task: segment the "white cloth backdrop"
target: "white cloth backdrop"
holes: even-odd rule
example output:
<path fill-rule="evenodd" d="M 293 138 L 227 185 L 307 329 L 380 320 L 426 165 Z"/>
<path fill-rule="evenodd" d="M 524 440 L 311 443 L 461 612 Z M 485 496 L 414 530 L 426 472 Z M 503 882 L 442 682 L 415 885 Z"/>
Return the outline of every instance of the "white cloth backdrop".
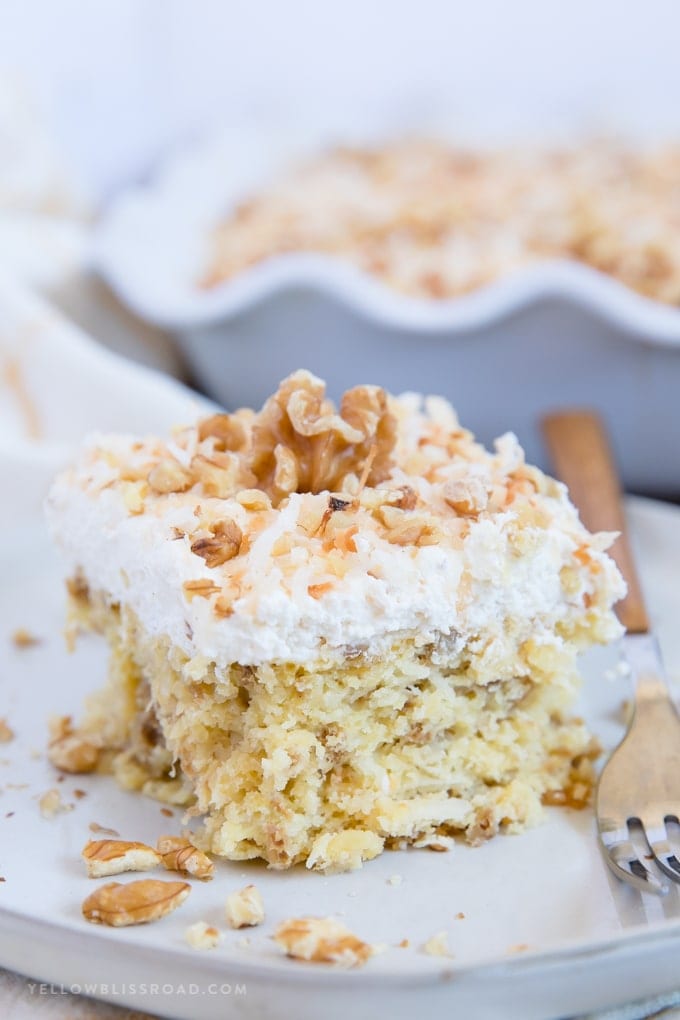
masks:
<path fill-rule="evenodd" d="M 217 121 L 236 129 L 241 124 L 268 126 L 302 122 L 311 131 L 335 126 L 338 132 L 379 121 L 398 128 L 446 121 L 467 136 L 483 138 L 610 129 L 647 135 L 680 133 L 680 4 L 673 0 L 371 0 L 135 0 L 2 0 L 0 7 L 0 68 L 15 67 L 32 84 L 74 162 L 99 196 L 140 175 L 170 145 Z"/>

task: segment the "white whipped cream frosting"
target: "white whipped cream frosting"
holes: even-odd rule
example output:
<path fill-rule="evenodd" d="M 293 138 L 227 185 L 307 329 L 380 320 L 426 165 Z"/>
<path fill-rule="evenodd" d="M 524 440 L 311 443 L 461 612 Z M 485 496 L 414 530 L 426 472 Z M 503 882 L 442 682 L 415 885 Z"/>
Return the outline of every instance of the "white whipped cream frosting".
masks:
<path fill-rule="evenodd" d="M 548 527 L 523 526 L 524 544 L 519 555 L 516 542 L 518 510 L 511 508 L 472 520 L 466 538 L 455 547 L 446 543 L 423 546 L 390 544 L 374 527 L 360 527 L 342 579 L 332 573 L 319 539 L 300 540 L 299 514 L 311 504 L 323 511 L 329 494 L 292 494 L 272 516 L 271 523 L 257 534 L 247 552 L 238 557 L 239 582 L 231 616 L 217 616 L 209 598 L 186 598 L 184 582 L 209 578 L 224 589 L 235 561 L 212 569 L 191 550 L 189 537 L 177 538 L 175 528 L 190 532 L 196 526 L 195 507 L 213 502 L 190 493 L 173 494 L 151 502 L 144 513 L 131 515 L 119 487 L 106 482 L 116 476 L 110 460 L 132 458 L 132 437 L 92 437 L 77 464 L 55 481 L 46 505 L 51 531 L 64 552 L 69 572 L 80 571 L 94 591 L 102 591 L 111 602 L 129 605 L 149 634 L 167 637 L 190 657 L 202 656 L 222 667 L 237 662 L 247 666 L 282 661 L 304 665 L 335 653 L 340 657 L 355 648 L 379 655 L 401 636 L 415 633 L 421 643 L 441 642 L 458 646 L 477 636 L 501 641 L 509 619 L 518 629 L 515 638 L 555 642 L 557 621 L 584 614 L 584 600 L 597 586 L 608 595 L 603 612 L 623 593 L 623 582 L 605 551 L 611 536 L 591 536 L 583 529 L 562 485 L 539 498 L 551 521 Z M 484 454 L 466 468 L 478 477 L 512 471 L 524 458 L 514 435 L 498 440 L 495 454 Z M 578 586 L 566 595 L 559 574 L 566 564 L 579 565 L 573 554 L 585 545 L 595 569 L 578 568 Z M 435 507 L 440 497 L 437 486 L 396 469 L 390 487 L 408 482 Z M 246 530 L 248 513 L 235 499 L 221 500 L 220 511 Z M 275 541 L 290 533 L 296 534 L 296 543 L 286 559 L 271 554 Z M 413 439 L 418 435 L 414 397 L 403 401 Z M 308 588 L 332 582 L 321 598 L 311 596 Z M 460 477 L 463 467 L 460 462 L 450 470 Z M 617 625 L 611 616 L 611 635 L 616 636 Z"/>

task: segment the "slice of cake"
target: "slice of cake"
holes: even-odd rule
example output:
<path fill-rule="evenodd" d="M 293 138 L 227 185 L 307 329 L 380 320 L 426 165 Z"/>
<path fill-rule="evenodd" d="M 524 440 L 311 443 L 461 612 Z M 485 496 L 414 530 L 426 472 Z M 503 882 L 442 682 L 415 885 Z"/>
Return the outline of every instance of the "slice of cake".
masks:
<path fill-rule="evenodd" d="M 321 381 L 301 370 L 285 380 L 259 413 L 216 414 L 165 439 L 102 435 L 89 441 L 75 465 L 56 480 L 47 503 L 51 527 L 69 562 L 72 624 L 104 633 L 111 650 L 108 684 L 91 699 L 77 731 L 64 720 L 51 742 L 52 761 L 64 768 L 110 769 L 123 785 L 186 807 L 204 819 L 195 839 L 202 848 L 231 859 L 264 858 L 272 867 L 352 868 L 400 841 L 431 846 L 459 832 L 473 842 L 537 822 L 542 802 L 584 804 L 588 798 L 594 749 L 583 722 L 568 715 L 578 685 L 577 652 L 621 633 L 611 608 L 625 587 L 606 550 L 611 535 L 590 535 L 581 525 L 564 487 L 526 464 L 515 436 L 506 434 L 489 453 L 462 428 L 446 401 L 409 394 L 395 399 L 373 385 L 354 388 L 334 408 Z"/>

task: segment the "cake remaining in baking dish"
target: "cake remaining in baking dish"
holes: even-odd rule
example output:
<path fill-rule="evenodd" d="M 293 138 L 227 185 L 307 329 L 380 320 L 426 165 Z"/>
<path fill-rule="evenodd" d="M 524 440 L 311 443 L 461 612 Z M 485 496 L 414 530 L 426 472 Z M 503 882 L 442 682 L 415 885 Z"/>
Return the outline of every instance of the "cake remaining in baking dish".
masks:
<path fill-rule="evenodd" d="M 204 817 L 197 838 L 202 848 L 231 859 L 262 857 L 273 867 L 353 868 L 394 843 L 436 844 L 459 832 L 473 842 L 535 823 L 543 802 L 583 804 L 589 797 L 593 743 L 582 722 L 568 715 L 578 684 L 576 654 L 593 643 L 609 641 L 621 631 L 610 607 L 623 594 L 623 581 L 605 551 L 611 536 L 587 533 L 562 486 L 526 464 L 515 436 L 507 434 L 487 453 L 460 424 L 446 401 L 409 394 L 396 398 L 373 386 L 355 387 L 334 408 L 321 381 L 301 370 L 285 380 L 259 413 L 216 414 L 165 439 L 95 435 L 74 465 L 56 480 L 47 503 L 51 527 L 69 562 L 72 624 L 103 632 L 111 648 L 109 683 L 89 701 L 79 729 L 54 733 L 52 760 L 63 768 L 111 768 L 121 784 L 181 805 Z"/>
<path fill-rule="evenodd" d="M 558 259 L 578 261 L 613 277 L 639 293 L 674 306 L 680 304 L 680 147 L 649 149 L 602 141 L 549 150 L 526 146 L 503 150 L 473 151 L 441 142 L 409 140 L 373 148 L 332 150 L 278 178 L 233 209 L 216 228 L 213 249 L 201 283 L 208 288 L 232 278 L 264 260 L 294 252 L 312 252 L 343 259 L 406 295 L 436 300 L 457 297 L 529 264 Z"/>

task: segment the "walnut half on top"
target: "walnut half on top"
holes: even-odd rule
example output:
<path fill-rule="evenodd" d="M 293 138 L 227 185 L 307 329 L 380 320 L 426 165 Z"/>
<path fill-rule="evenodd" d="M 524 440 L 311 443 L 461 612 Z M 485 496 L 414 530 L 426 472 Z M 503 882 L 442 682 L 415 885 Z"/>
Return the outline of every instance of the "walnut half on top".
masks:
<path fill-rule="evenodd" d="M 202 423 L 200 434 L 204 439 L 213 436 L 217 452 L 224 453 L 225 435 L 238 435 L 239 450 L 231 452 L 241 459 L 242 470 L 252 476 L 254 486 L 267 493 L 275 505 L 292 492 L 341 491 L 347 474 L 361 475 L 370 457 L 370 468 L 366 481 L 373 486 L 389 474 L 396 437 L 396 422 L 390 410 L 386 392 L 377 386 L 358 386 L 345 392 L 338 410 L 326 396 L 324 383 L 305 370 L 299 370 L 283 381 L 274 395 L 267 400 L 261 411 L 245 422 L 243 411 L 232 415 L 216 415 Z"/>

